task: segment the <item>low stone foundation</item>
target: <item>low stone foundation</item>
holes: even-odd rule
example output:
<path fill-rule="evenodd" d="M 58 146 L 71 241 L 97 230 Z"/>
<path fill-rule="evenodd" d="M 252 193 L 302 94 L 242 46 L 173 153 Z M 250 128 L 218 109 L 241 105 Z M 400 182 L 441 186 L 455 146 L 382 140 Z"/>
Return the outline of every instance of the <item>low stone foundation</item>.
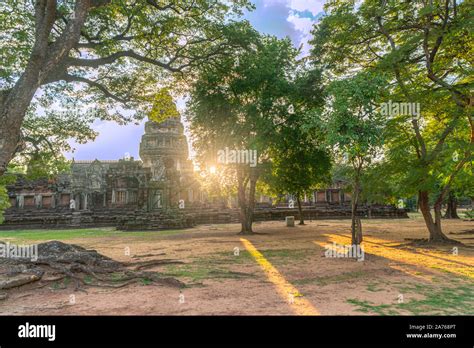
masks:
<path fill-rule="evenodd" d="M 112 226 L 122 230 L 150 230 L 188 228 L 200 224 L 239 223 L 239 209 L 213 209 L 209 208 L 183 209 L 170 209 L 151 212 L 129 209 L 120 209 L 86 210 L 74 211 L 63 208 L 56 209 L 38 209 L 26 210 L 8 209 L 5 213 L 5 220 L 0 229 L 45 228 L 75 228 Z M 349 219 L 351 215 L 350 207 L 346 206 L 329 207 L 304 207 L 303 212 L 305 220 L 330 219 Z M 363 207 L 358 210 L 358 216 L 369 218 L 408 218 L 407 210 L 388 206 L 377 206 L 370 209 Z M 299 220 L 299 214 L 297 209 L 276 208 L 257 208 L 254 214 L 254 221 L 285 220 L 285 216 L 294 216 L 295 220 Z"/>
<path fill-rule="evenodd" d="M 187 210 L 186 213 L 192 217 L 195 224 L 200 224 L 239 223 L 239 209 L 222 209 L 218 210 L 208 209 L 206 210 Z M 304 220 L 331 219 L 351 219 L 351 211 L 349 206 L 327 207 L 316 207 L 304 207 L 303 212 Z M 369 209 L 363 207 L 358 210 L 357 215 L 361 217 L 374 218 L 388 218 L 408 218 L 407 209 L 400 209 L 390 206 L 377 206 Z M 254 215 L 254 221 L 266 221 L 279 220 L 284 221 L 286 216 L 295 216 L 295 221 L 300 219 L 298 209 L 274 208 L 260 208 L 255 210 Z"/>
<path fill-rule="evenodd" d="M 68 210 L 62 210 L 52 211 L 51 209 L 45 210 L 37 209 L 39 210 L 17 212 L 7 211 L 5 215 L 5 219 L 4 223 L 0 225 L 0 229 L 45 228 L 74 228 L 97 227 L 116 227 L 123 230 L 154 229 L 184 228 L 193 226 L 193 221 L 185 214 L 177 210 L 166 210 L 154 212 L 147 212 L 125 209 L 117 209 L 97 210 L 93 211 L 87 210 L 74 211 Z"/>

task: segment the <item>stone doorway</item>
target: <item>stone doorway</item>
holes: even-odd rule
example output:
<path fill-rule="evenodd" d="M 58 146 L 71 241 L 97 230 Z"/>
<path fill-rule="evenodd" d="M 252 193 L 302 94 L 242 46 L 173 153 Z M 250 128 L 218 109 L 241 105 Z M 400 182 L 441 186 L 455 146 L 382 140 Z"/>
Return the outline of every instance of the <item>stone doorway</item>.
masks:
<path fill-rule="evenodd" d="M 162 199 L 163 195 L 162 190 L 153 190 L 150 192 L 149 201 L 149 210 L 154 210 L 161 209 L 162 207 Z"/>
<path fill-rule="evenodd" d="M 97 192 L 93 192 L 92 195 L 92 204 L 93 208 L 102 208 L 106 206 L 106 200 L 105 193 Z"/>

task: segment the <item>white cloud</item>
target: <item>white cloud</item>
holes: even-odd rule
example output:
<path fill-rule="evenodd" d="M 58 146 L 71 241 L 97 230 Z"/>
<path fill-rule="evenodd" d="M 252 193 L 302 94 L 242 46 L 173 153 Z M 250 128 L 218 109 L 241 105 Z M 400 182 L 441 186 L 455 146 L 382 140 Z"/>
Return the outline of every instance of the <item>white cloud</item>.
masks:
<path fill-rule="evenodd" d="M 289 7 L 294 10 L 299 11 L 310 11 L 313 15 L 314 16 L 323 11 L 323 6 L 326 1 L 324 0 L 287 0 Z"/>
<path fill-rule="evenodd" d="M 312 29 L 314 22 L 314 21 L 309 18 L 305 17 L 301 17 L 293 12 L 290 12 L 290 13 L 287 19 L 288 22 L 292 23 L 295 29 L 296 30 L 300 32 L 304 35 L 308 35 Z"/>
<path fill-rule="evenodd" d="M 264 7 L 267 7 L 279 5 L 284 5 L 289 8 L 296 11 L 307 11 L 311 12 L 313 16 L 314 16 L 323 11 L 323 6 L 328 0 L 262 0 Z"/>
<path fill-rule="evenodd" d="M 292 24 L 296 31 L 300 33 L 299 45 L 303 45 L 302 49 L 301 56 L 308 56 L 310 48 L 309 42 L 312 38 L 311 31 L 313 27 L 314 21 L 309 18 L 300 16 L 292 11 L 291 11 L 287 19 L 288 22 Z"/>

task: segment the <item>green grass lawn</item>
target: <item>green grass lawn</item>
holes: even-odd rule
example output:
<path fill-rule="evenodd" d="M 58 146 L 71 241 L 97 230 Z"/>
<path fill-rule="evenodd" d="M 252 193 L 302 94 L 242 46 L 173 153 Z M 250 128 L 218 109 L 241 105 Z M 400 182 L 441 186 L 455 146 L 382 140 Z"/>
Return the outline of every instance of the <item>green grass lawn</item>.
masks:
<path fill-rule="evenodd" d="M 182 278 L 192 282 L 187 284 L 187 286 L 200 286 L 204 280 L 214 279 L 214 280 L 251 278 L 255 276 L 254 274 L 239 272 L 229 269 L 229 266 L 238 264 L 241 265 L 245 263 L 253 264 L 253 259 L 247 251 L 242 250 L 237 257 L 233 252 L 220 252 L 209 254 L 203 257 L 192 258 L 192 262 L 180 265 L 168 265 L 163 272 L 163 275 L 168 276 Z"/>
<path fill-rule="evenodd" d="M 420 294 L 424 297 L 420 299 L 412 299 L 401 303 L 397 303 L 397 299 L 393 298 L 392 304 L 376 304 L 368 301 L 352 298 L 346 301 L 356 306 L 358 311 L 364 313 L 369 313 L 381 315 L 400 315 L 402 310 L 413 315 L 457 315 L 461 314 L 470 315 L 474 315 L 474 284 L 463 279 L 450 277 L 449 280 L 443 279 L 436 279 L 435 283 L 440 284 L 450 282 L 452 283 L 448 286 L 437 287 L 428 285 L 414 284 L 401 286 L 397 286 L 400 293 L 406 295 L 412 293 Z M 370 284 L 367 290 L 372 291 Z"/>
<path fill-rule="evenodd" d="M 472 210 L 462 209 L 458 209 L 457 213 L 461 219 L 466 219 L 471 218 L 472 212 Z M 421 212 L 409 212 L 407 213 L 410 219 L 423 219 L 423 216 Z M 431 210 L 432 215 L 434 216 L 434 210 Z M 445 211 L 443 209 L 442 214 L 444 217 Z"/>
<path fill-rule="evenodd" d="M 139 231 L 127 232 L 119 231 L 114 228 L 90 228 L 88 229 L 73 229 L 51 230 L 18 230 L 0 231 L 0 241 L 6 241 L 18 243 L 32 242 L 37 243 L 52 240 L 68 240 L 82 238 L 117 237 L 130 237 L 151 238 L 176 234 L 184 233 L 184 230 L 173 230 L 151 231 Z"/>

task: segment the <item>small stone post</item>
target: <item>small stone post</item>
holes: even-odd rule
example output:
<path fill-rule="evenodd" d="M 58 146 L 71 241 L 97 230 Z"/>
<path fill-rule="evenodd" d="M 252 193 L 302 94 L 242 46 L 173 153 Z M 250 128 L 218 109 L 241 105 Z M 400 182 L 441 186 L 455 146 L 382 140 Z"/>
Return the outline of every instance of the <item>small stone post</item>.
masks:
<path fill-rule="evenodd" d="M 285 220 L 286 222 L 286 226 L 289 227 L 294 227 L 295 225 L 294 220 L 295 222 L 294 216 L 286 216 Z"/>

